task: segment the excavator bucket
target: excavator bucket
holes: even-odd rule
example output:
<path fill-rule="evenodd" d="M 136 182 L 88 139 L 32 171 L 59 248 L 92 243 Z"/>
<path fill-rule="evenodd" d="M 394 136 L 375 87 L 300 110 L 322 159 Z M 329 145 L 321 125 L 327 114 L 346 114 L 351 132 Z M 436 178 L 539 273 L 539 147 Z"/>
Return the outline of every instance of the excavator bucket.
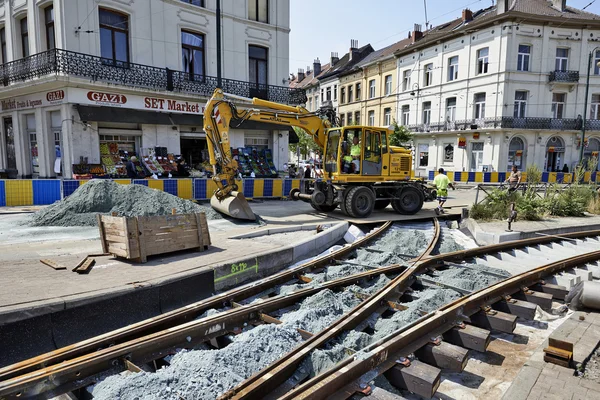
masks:
<path fill-rule="evenodd" d="M 256 217 L 242 192 L 232 191 L 228 197 L 221 201 L 217 199 L 215 195 L 212 196 L 211 203 L 212 208 L 221 213 L 236 219 L 249 220 L 256 221 Z"/>

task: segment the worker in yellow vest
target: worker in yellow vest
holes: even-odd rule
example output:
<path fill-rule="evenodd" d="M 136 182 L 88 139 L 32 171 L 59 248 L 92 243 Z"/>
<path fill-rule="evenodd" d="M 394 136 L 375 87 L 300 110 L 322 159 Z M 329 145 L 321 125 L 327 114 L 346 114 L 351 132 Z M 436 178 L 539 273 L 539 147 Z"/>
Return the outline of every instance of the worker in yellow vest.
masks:
<path fill-rule="evenodd" d="M 350 154 L 352 158 L 352 162 L 354 165 L 354 173 L 358 174 L 360 171 L 360 165 L 361 147 L 359 143 L 359 139 L 358 136 L 354 136 L 353 140 L 353 144 L 351 148 Z"/>

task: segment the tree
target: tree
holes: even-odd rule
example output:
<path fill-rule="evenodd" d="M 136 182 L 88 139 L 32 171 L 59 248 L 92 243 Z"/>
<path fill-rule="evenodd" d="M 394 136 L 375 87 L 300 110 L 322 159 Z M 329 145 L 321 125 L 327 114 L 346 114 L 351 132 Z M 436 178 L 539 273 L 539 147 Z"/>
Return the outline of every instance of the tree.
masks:
<path fill-rule="evenodd" d="M 299 143 L 295 144 L 289 144 L 289 150 L 294 153 L 297 153 L 297 149 L 300 148 L 300 153 L 303 157 L 303 159 L 307 159 L 309 154 L 312 152 L 319 152 L 321 149 L 318 144 L 314 141 L 312 137 L 299 127 L 293 127 L 293 128 L 299 139 Z"/>
<path fill-rule="evenodd" d="M 390 137 L 389 144 L 393 146 L 401 146 L 410 142 L 413 140 L 413 135 L 406 127 L 399 125 L 394 118 L 392 125 L 394 127 L 394 131 Z"/>

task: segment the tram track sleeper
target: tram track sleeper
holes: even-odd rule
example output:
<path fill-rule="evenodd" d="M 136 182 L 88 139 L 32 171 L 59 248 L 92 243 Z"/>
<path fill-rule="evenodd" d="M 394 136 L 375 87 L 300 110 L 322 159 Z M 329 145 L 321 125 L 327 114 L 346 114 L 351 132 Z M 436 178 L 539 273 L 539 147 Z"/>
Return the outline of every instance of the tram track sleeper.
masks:
<path fill-rule="evenodd" d="M 446 342 L 441 341 L 438 345 L 430 343 L 415 352 L 415 356 L 421 361 L 440 369 L 452 372 L 462 372 L 467 364 L 469 350 L 459 346 Z"/>
<path fill-rule="evenodd" d="M 502 332 L 505 333 L 512 333 L 516 327 L 517 316 L 492 309 L 488 307 L 474 314 L 470 318 L 472 324 L 483 329 Z"/>
<path fill-rule="evenodd" d="M 524 288 L 524 290 L 521 290 L 513 294 L 513 297 L 519 300 L 523 300 L 531 303 L 536 304 L 541 308 L 545 310 L 551 310 L 552 308 L 553 297 L 552 294 L 536 292 L 528 288 Z"/>
<path fill-rule="evenodd" d="M 539 283 L 532 286 L 531 289 L 539 292 L 551 294 L 554 299 L 565 301 L 564 300 L 569 291 L 565 286 L 557 285 L 543 281 Z"/>
<path fill-rule="evenodd" d="M 507 299 L 501 300 L 493 304 L 492 308 L 503 312 L 515 315 L 526 320 L 532 320 L 534 319 L 537 306 L 538 305 L 527 301 L 520 300 L 512 298 Z"/>
<path fill-rule="evenodd" d="M 484 329 L 471 325 L 465 324 L 464 327 L 460 326 L 454 327 L 443 334 L 444 340 L 450 343 L 464 348 L 481 352 L 485 352 L 491 339 L 489 330 Z"/>
<path fill-rule="evenodd" d="M 408 367 L 398 363 L 384 374 L 391 384 L 397 388 L 407 390 L 429 400 L 435 393 L 441 382 L 441 370 L 438 368 L 417 360 L 413 360 Z"/>

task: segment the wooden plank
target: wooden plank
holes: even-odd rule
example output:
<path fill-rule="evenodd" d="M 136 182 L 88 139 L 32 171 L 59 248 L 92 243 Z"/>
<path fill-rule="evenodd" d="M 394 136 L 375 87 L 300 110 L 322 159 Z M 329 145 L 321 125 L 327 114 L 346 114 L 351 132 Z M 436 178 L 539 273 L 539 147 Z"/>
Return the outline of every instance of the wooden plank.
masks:
<path fill-rule="evenodd" d="M 108 241 L 109 250 L 112 254 L 112 249 L 119 249 L 128 252 L 126 243 Z M 136 252 L 138 252 L 138 248 L 136 243 L 131 243 L 130 241 L 130 247 Z"/>
<path fill-rule="evenodd" d="M 136 217 L 135 220 L 136 225 L 135 230 L 135 236 L 138 242 L 139 247 L 140 263 L 147 263 L 147 244 L 145 235 L 143 233 L 144 225 L 143 221 L 141 221 L 139 217 Z"/>
<path fill-rule="evenodd" d="M 174 227 L 180 225 L 191 225 L 195 224 L 195 219 L 194 214 L 181 214 L 173 216 L 144 216 L 138 217 L 143 220 L 144 224 L 148 227 L 154 228 L 167 227 Z"/>
<path fill-rule="evenodd" d="M 469 350 L 446 342 L 442 342 L 438 345 L 431 343 L 419 349 L 415 353 L 419 360 L 435 367 L 449 371 L 456 372 L 462 372 L 464 369 L 468 360 L 468 354 Z"/>
<path fill-rule="evenodd" d="M 300 275 L 298 278 L 298 280 L 304 283 L 308 283 L 312 282 L 313 279 L 303 275 Z"/>
<path fill-rule="evenodd" d="M 103 253 L 107 253 L 108 249 L 106 241 L 104 237 L 104 231 L 105 227 L 100 214 L 97 214 L 97 222 L 99 229 L 100 237 L 102 248 Z"/>
<path fill-rule="evenodd" d="M 40 261 L 41 263 L 51 267 L 52 268 L 56 270 L 66 270 L 67 268 L 65 266 L 61 265 L 54 261 L 47 259 L 41 259 Z"/>
<path fill-rule="evenodd" d="M 432 398 L 440 384 L 441 369 L 429 365 L 414 359 L 408 367 L 400 364 L 397 364 L 385 373 L 385 376 L 393 386 L 409 391 L 428 399 Z"/>
<path fill-rule="evenodd" d="M 209 247 L 212 243 L 211 242 L 209 229 L 207 221 L 206 214 L 204 213 L 199 213 L 200 215 L 200 219 L 202 231 L 204 238 L 204 245 Z"/>
<path fill-rule="evenodd" d="M 530 290 L 522 290 L 512 295 L 515 299 L 523 300 L 535 304 L 539 306 L 545 310 L 551 310 L 552 308 L 553 295 L 546 293 L 542 293 Z"/>
<path fill-rule="evenodd" d="M 143 370 L 129 360 L 127 359 L 123 359 L 124 361 L 125 366 L 129 371 L 134 373 L 138 373 L 142 371 Z"/>
<path fill-rule="evenodd" d="M 146 242 L 147 251 L 147 255 L 152 255 L 171 252 L 185 250 L 194 248 L 198 247 L 197 240 L 191 241 L 178 242 L 178 241 L 169 240 L 167 241 L 154 241 Z"/>
<path fill-rule="evenodd" d="M 126 250 L 128 254 L 127 258 L 135 258 L 132 254 L 131 249 L 131 245 L 129 240 L 127 240 L 125 244 L 126 246 Z M 122 219 L 125 229 L 127 229 L 127 217 L 123 216 Z M 126 231 L 126 235 L 129 239 L 129 233 L 130 232 Z"/>
<path fill-rule="evenodd" d="M 471 316 L 471 320 L 474 325 L 484 329 L 498 331 L 508 333 L 512 333 L 516 326 L 517 316 L 495 310 L 482 311 L 479 312 Z"/>
<path fill-rule="evenodd" d="M 111 254 L 122 257 L 127 258 L 128 258 L 128 254 L 126 250 L 115 248 L 114 248 L 110 250 Z"/>
<path fill-rule="evenodd" d="M 492 307 L 497 310 L 515 315 L 524 319 L 533 320 L 535 316 L 537 305 L 532 303 L 520 300 L 512 299 L 507 300 L 509 301 L 503 300 L 493 304 Z"/>
<path fill-rule="evenodd" d="M 85 256 L 72 270 L 72 272 L 74 272 L 83 265 L 90 256 Z"/>
<path fill-rule="evenodd" d="M 111 234 L 106 234 L 105 236 L 105 240 L 109 242 L 126 243 L 128 243 L 130 239 L 124 236 L 118 236 Z"/>
<path fill-rule="evenodd" d="M 444 333 L 443 337 L 445 341 L 465 348 L 482 352 L 485 352 L 490 341 L 490 332 L 486 330 L 470 325 L 464 325 L 464 327 L 456 327 Z"/>
<path fill-rule="evenodd" d="M 104 253 L 96 253 L 86 255 L 89 257 L 96 257 L 109 256 L 112 254 L 107 252 L 106 252 Z"/>
<path fill-rule="evenodd" d="M 93 258 L 87 257 L 83 264 L 74 269 L 74 271 L 80 274 L 86 274 L 90 272 L 92 268 L 95 264 L 95 260 Z"/>
<path fill-rule="evenodd" d="M 554 284 L 545 283 L 541 283 L 531 287 L 531 289 L 537 291 L 550 294 L 556 299 L 564 301 L 565 298 L 569 291 L 566 287 Z"/>
<path fill-rule="evenodd" d="M 204 251 L 205 247 L 204 241 L 202 233 L 202 229 L 201 224 L 200 217 L 197 213 L 195 214 L 194 214 L 196 222 L 197 233 L 198 247 L 198 251 Z"/>
<path fill-rule="evenodd" d="M 117 236 L 126 237 L 126 232 L 124 229 L 110 228 L 105 228 L 104 230 L 104 234 L 106 235 L 110 235 Z"/>

